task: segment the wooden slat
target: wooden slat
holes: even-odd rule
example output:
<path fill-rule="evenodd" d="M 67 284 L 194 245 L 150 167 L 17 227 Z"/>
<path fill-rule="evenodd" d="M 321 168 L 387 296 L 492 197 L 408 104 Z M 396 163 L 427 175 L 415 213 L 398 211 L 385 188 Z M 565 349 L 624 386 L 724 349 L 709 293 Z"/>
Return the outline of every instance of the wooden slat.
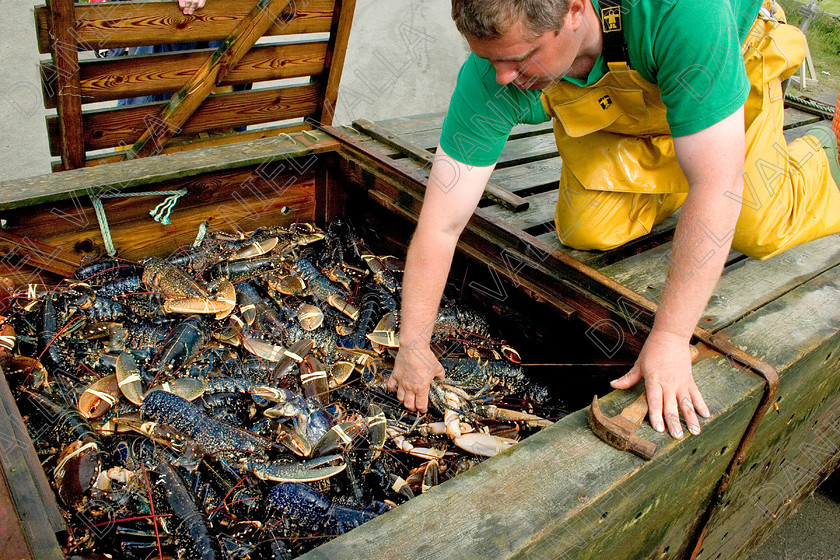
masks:
<path fill-rule="evenodd" d="M 3 527 L 0 532 L 5 537 L 0 544 L 0 548 L 6 547 L 6 541 L 16 533 L 18 528 L 22 529 L 26 542 L 9 545 L 8 552 L 18 553 L 8 558 L 32 558 L 48 560 L 58 560 L 65 558 L 51 529 L 52 523 L 42 500 L 38 485 L 29 471 L 26 447 L 32 448 L 32 443 L 24 433 L 25 429 L 21 418 L 13 401 L 7 402 L 12 397 L 5 378 L 0 378 L 0 383 L 3 387 L 0 405 L 0 466 L 3 470 L 3 475 L 0 479 L 0 484 L 8 483 L 9 495 L 14 503 L 13 511 L 4 511 L 2 517 L 10 516 L 9 525 Z M 14 527 L 16 512 L 20 525 Z M 25 547 L 29 548 L 31 556 L 24 554 Z"/>
<path fill-rule="evenodd" d="M 526 210 L 519 212 L 512 212 L 506 207 L 498 204 L 484 208 L 488 215 L 515 228 L 525 229 L 547 223 L 553 224 L 558 193 L 556 189 L 524 198 L 530 204 Z"/>
<path fill-rule="evenodd" d="M 0 232 L 0 252 L 9 263 L 13 261 L 18 265 L 30 268 L 43 270 L 66 277 L 72 277 L 73 272 L 79 267 L 79 259 L 61 248 L 42 242 L 40 238 L 24 237 L 8 232 Z"/>
<path fill-rule="evenodd" d="M 184 178 L 156 183 L 153 188 L 144 187 L 141 191 L 148 192 L 186 189 L 187 195 L 178 199 L 175 210 L 179 213 L 201 206 L 212 208 L 222 205 L 229 205 L 242 197 L 255 196 L 261 192 L 266 198 L 276 196 L 289 185 L 297 182 L 309 184 L 314 183 L 314 169 L 324 164 L 319 156 L 264 167 L 224 170 L 192 178 Z M 37 234 L 50 239 L 60 236 L 65 240 L 75 234 L 81 239 L 92 236 L 96 241 L 99 236 L 97 217 L 88 197 L 62 202 L 52 202 L 47 206 L 34 207 L 32 212 L 17 212 L 7 218 L 7 229 L 20 235 L 33 236 Z M 111 228 L 123 223 L 137 220 L 138 216 L 150 220 L 142 209 L 151 210 L 163 200 L 163 196 L 135 197 L 108 198 L 101 201 Z M 75 263 L 79 263 L 80 255 L 74 255 Z"/>
<path fill-rule="evenodd" d="M 209 0 L 201 10 L 192 15 L 184 15 L 173 1 L 145 2 L 112 2 L 75 5 L 75 15 L 77 20 L 76 35 L 80 43 L 96 49 L 177 43 L 226 39 L 256 5 L 258 0 Z M 266 32 L 266 36 L 328 32 L 331 28 L 334 5 L 334 0 L 298 0 L 286 10 Z M 43 5 L 35 8 L 36 29 L 40 53 L 49 52 L 49 26 L 47 10 Z"/>
<path fill-rule="evenodd" d="M 78 55 L 76 37 L 74 33 L 74 9 L 72 0 L 50 0 L 50 24 L 52 31 L 52 41 L 50 48 L 57 75 L 57 106 L 60 123 L 58 137 L 59 151 L 56 155 L 60 155 L 65 169 L 75 169 L 83 166 L 85 153 L 82 137 L 82 116 L 79 78 L 78 73 Z"/>
<path fill-rule="evenodd" d="M 182 127 L 211 93 L 216 84 L 234 67 L 268 29 L 278 14 L 288 6 L 291 0 L 266 0 L 257 4 L 249 15 L 241 21 L 219 49 L 211 54 L 184 87 L 172 97 L 164 109 L 125 153 L 127 159 L 150 156 L 159 153 L 170 137 L 181 131 Z"/>
<path fill-rule="evenodd" d="M 175 92 L 182 88 L 207 59 L 212 51 L 205 50 L 87 60 L 80 63 L 80 83 L 82 102 L 87 103 Z M 220 82 L 222 86 L 291 78 L 323 73 L 327 44 L 326 40 L 282 45 L 256 45 L 242 59 Z M 54 65 L 48 62 L 42 62 L 42 76 L 47 78 L 44 103 L 46 108 L 54 108 L 56 101 L 56 89 L 53 83 L 56 73 Z"/>
<path fill-rule="evenodd" d="M 262 139 L 245 143 L 212 147 L 130 162 L 121 162 L 108 165 L 70 171 L 55 175 L 51 174 L 11 181 L 0 181 L 0 211 L 8 211 L 34 205 L 147 185 L 154 185 L 164 181 L 190 178 L 223 170 L 256 166 L 298 157 L 310 158 L 324 152 L 335 150 L 338 143 L 319 131 L 303 134 Z"/>
<path fill-rule="evenodd" d="M 285 226 L 297 221 L 310 221 L 314 219 L 315 194 L 314 180 L 303 181 L 288 189 L 280 196 L 269 197 L 272 193 L 268 192 L 255 196 L 249 190 L 241 189 L 237 198 L 223 201 L 217 204 L 176 206 L 171 216 L 171 225 L 165 226 L 152 220 L 145 211 L 137 213 L 136 198 L 134 218 L 110 224 L 111 235 L 120 257 L 132 260 L 139 260 L 148 256 L 164 256 L 193 243 L 200 224 L 204 221 L 219 229 L 249 231 L 266 224 Z M 81 238 L 87 241 L 85 248 L 96 254 L 104 254 L 104 247 L 98 227 L 94 221 L 85 230 L 45 236 L 46 241 L 65 250 L 72 250 Z M 160 202 L 159 198 L 154 200 L 154 204 Z"/>
<path fill-rule="evenodd" d="M 318 109 L 318 85 L 308 85 L 218 94 L 210 97 L 182 127 L 182 134 L 197 134 L 208 130 L 257 124 L 313 115 Z M 134 142 L 146 128 L 145 123 L 159 112 L 166 103 L 155 103 L 121 108 L 117 110 L 91 111 L 83 115 L 85 146 L 87 150 L 109 148 Z M 55 134 L 58 124 L 57 117 L 48 117 L 47 121 L 50 140 L 50 149 L 53 156 L 57 147 Z"/>
<path fill-rule="evenodd" d="M 557 157 L 501 169 L 495 169 L 490 178 L 500 186 L 512 192 L 519 192 L 525 190 L 532 190 L 550 185 L 555 191 L 558 187 L 562 162 L 562 158 Z"/>
<path fill-rule="evenodd" d="M 779 371 L 780 379 L 776 411 L 771 410 L 762 423 L 741 470 L 723 497 L 722 505 L 711 520 L 699 560 L 736 559 L 744 558 L 774 529 L 780 526 L 836 467 L 840 458 L 840 363 L 837 358 L 840 347 L 840 315 L 836 304 L 840 283 L 840 269 L 834 268 L 800 286 L 725 329 L 723 333 L 739 346 L 764 359 Z"/>
<path fill-rule="evenodd" d="M 333 120 L 341 77 L 356 4 L 355 0 L 336 0 L 336 7 L 331 28 L 327 62 L 324 67 L 328 77 L 324 82 L 323 87 L 320 113 L 314 118 L 322 124 L 331 125 Z"/>
<path fill-rule="evenodd" d="M 236 132 L 228 134 L 215 135 L 209 138 L 195 137 L 181 139 L 177 138 L 170 141 L 163 149 L 163 154 L 168 154 L 186 151 L 206 147 L 212 147 L 267 138 L 272 138 L 277 136 L 312 130 L 311 124 L 295 124 L 293 125 L 283 125 L 275 127 L 262 128 L 258 130 Z M 89 156 L 85 163 L 85 167 L 91 167 L 124 161 L 122 155 L 116 153 L 101 155 Z M 53 172 L 62 171 L 54 165 Z"/>
<path fill-rule="evenodd" d="M 762 262 L 751 259 L 742 260 L 725 269 L 707 306 L 700 324 L 705 330 L 717 331 L 781 296 L 801 284 L 837 265 L 840 260 L 840 235 L 832 235 L 795 247 Z M 671 250 L 670 243 L 602 269 L 604 273 L 655 302 L 659 301 Z M 713 247 L 698 248 L 698 253 L 705 253 Z"/>
<path fill-rule="evenodd" d="M 358 129 L 380 142 L 398 150 L 403 154 L 421 163 L 424 168 L 432 163 L 434 158 L 433 154 L 417 145 L 410 142 L 382 127 L 364 119 L 359 119 L 353 123 L 354 128 Z M 509 208 L 516 212 L 521 212 L 528 209 L 529 204 L 525 199 L 498 186 L 493 181 L 488 181 L 485 187 L 485 195 L 502 204 L 505 208 Z"/>

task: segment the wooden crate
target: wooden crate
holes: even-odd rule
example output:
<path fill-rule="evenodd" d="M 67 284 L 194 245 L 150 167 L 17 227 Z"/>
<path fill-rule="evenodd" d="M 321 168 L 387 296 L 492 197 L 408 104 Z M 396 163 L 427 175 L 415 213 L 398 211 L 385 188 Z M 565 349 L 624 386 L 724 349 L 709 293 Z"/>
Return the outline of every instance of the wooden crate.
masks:
<path fill-rule="evenodd" d="M 312 128 L 303 119 L 331 123 L 355 4 L 355 0 L 211 0 L 194 15 L 184 15 L 174 1 L 116 1 L 74 4 L 72 0 L 52 0 L 34 10 L 39 51 L 52 57 L 40 65 L 45 107 L 58 109 L 56 115 L 46 117 L 51 155 L 62 157 L 53 170 L 65 170 L 203 146 L 242 141 Z M 157 54 L 95 58 L 91 54 L 117 48 L 179 44 L 196 48 Z M 169 101 L 117 107 L 112 102 L 117 100 L 164 93 Z M 252 84 L 251 90 L 216 93 L 214 88 Z M 209 41 L 224 41 L 219 48 L 198 48 Z M 259 124 L 258 130 L 239 130 Z M 110 153 L 92 155 L 106 148 Z"/>
<path fill-rule="evenodd" d="M 644 426 L 639 433 L 660 446 L 650 463 L 610 447 L 590 433 L 583 408 L 493 459 L 308 554 L 306 558 L 666 558 L 743 558 L 829 474 L 840 458 L 840 366 L 837 361 L 840 319 L 835 303 L 840 284 L 837 235 L 796 248 L 762 263 L 733 253 L 695 337 L 702 350 L 693 373 L 713 413 L 700 434 L 677 442 Z M 187 184 L 189 193 L 172 214 L 172 227 L 151 222 L 139 201 L 106 203 L 116 244 L 124 258 L 168 254 L 190 241 L 200 221 L 248 230 L 260 225 L 313 219 L 321 223 L 340 212 L 375 224 L 384 242 L 403 243 L 420 206 L 426 163 L 405 157 L 403 151 L 373 138 L 394 137 L 429 149 L 437 144 L 440 114 L 376 123 L 385 136 L 345 129 L 336 138 L 318 131 L 167 155 L 0 184 L 0 215 L 7 220 L 6 251 L 19 257 L 2 261 L 3 275 L 16 275 L 20 282 L 64 273 L 86 253 L 101 253 L 101 239 L 84 195 L 116 189 L 154 191 Z M 458 282 L 490 309 L 507 311 L 520 307 L 536 318 L 530 326 L 549 352 L 563 352 L 561 338 L 577 332 L 595 355 L 618 362 L 637 353 L 649 328 L 664 275 L 674 219 L 629 246 L 603 253 L 574 252 L 558 244 L 550 226 L 558 161 L 548 127 L 521 127 L 514 132 L 492 181 L 529 201 L 528 209 L 518 212 L 491 200 L 483 201 L 459 243 Z M 738 448 L 767 391 L 760 368 L 778 371 L 781 382 L 748 450 Z M 628 403 L 638 392 L 610 392 L 604 383 L 602 405 L 610 415 Z M 790 113 L 791 124 L 800 124 L 810 117 Z"/>

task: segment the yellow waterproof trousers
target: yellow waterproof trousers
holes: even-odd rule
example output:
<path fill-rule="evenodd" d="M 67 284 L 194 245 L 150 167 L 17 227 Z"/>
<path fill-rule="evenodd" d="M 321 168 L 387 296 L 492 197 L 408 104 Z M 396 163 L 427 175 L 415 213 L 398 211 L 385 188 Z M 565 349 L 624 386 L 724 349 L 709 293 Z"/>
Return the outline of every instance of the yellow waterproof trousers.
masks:
<path fill-rule="evenodd" d="M 672 214 L 684 201 L 689 186 L 677 162 L 659 90 L 623 63 L 610 63 L 610 71 L 597 83 L 584 89 L 561 81 L 543 92 L 543 104 L 555 121 L 554 128 L 563 167 L 555 219 L 558 235 L 563 243 L 576 249 L 611 249 L 650 232 L 654 226 Z M 783 135 L 784 98 L 780 82 L 793 74 L 805 58 L 806 40 L 798 29 L 769 18 L 758 18 L 743 46 L 744 63 L 751 88 L 745 107 L 746 151 L 742 207 L 733 241 L 733 248 L 753 258 L 763 259 L 810 240 L 840 232 L 840 193 L 830 174 L 827 155 L 816 138 L 808 135 L 787 144 Z"/>

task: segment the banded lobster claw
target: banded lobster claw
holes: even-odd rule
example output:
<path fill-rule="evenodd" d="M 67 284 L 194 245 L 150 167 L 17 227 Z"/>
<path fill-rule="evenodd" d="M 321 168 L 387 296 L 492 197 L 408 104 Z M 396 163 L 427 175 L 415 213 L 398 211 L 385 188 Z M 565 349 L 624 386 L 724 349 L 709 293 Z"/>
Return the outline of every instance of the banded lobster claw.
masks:
<path fill-rule="evenodd" d="M 347 465 L 341 455 L 328 455 L 300 463 L 277 460 L 269 462 L 258 459 L 246 458 L 241 460 L 239 466 L 249 471 L 262 480 L 268 480 L 276 482 L 313 482 L 331 477 L 345 470 Z"/>

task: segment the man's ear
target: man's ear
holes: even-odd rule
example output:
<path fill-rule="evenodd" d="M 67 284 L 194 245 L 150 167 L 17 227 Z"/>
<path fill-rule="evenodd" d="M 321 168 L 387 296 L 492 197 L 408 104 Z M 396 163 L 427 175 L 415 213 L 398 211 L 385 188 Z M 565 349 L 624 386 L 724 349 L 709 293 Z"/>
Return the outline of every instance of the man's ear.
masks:
<path fill-rule="evenodd" d="M 586 3 L 590 0 L 568 0 L 568 10 L 564 18 L 564 22 L 563 28 L 569 31 L 574 32 L 580 29 L 585 23 Z"/>

